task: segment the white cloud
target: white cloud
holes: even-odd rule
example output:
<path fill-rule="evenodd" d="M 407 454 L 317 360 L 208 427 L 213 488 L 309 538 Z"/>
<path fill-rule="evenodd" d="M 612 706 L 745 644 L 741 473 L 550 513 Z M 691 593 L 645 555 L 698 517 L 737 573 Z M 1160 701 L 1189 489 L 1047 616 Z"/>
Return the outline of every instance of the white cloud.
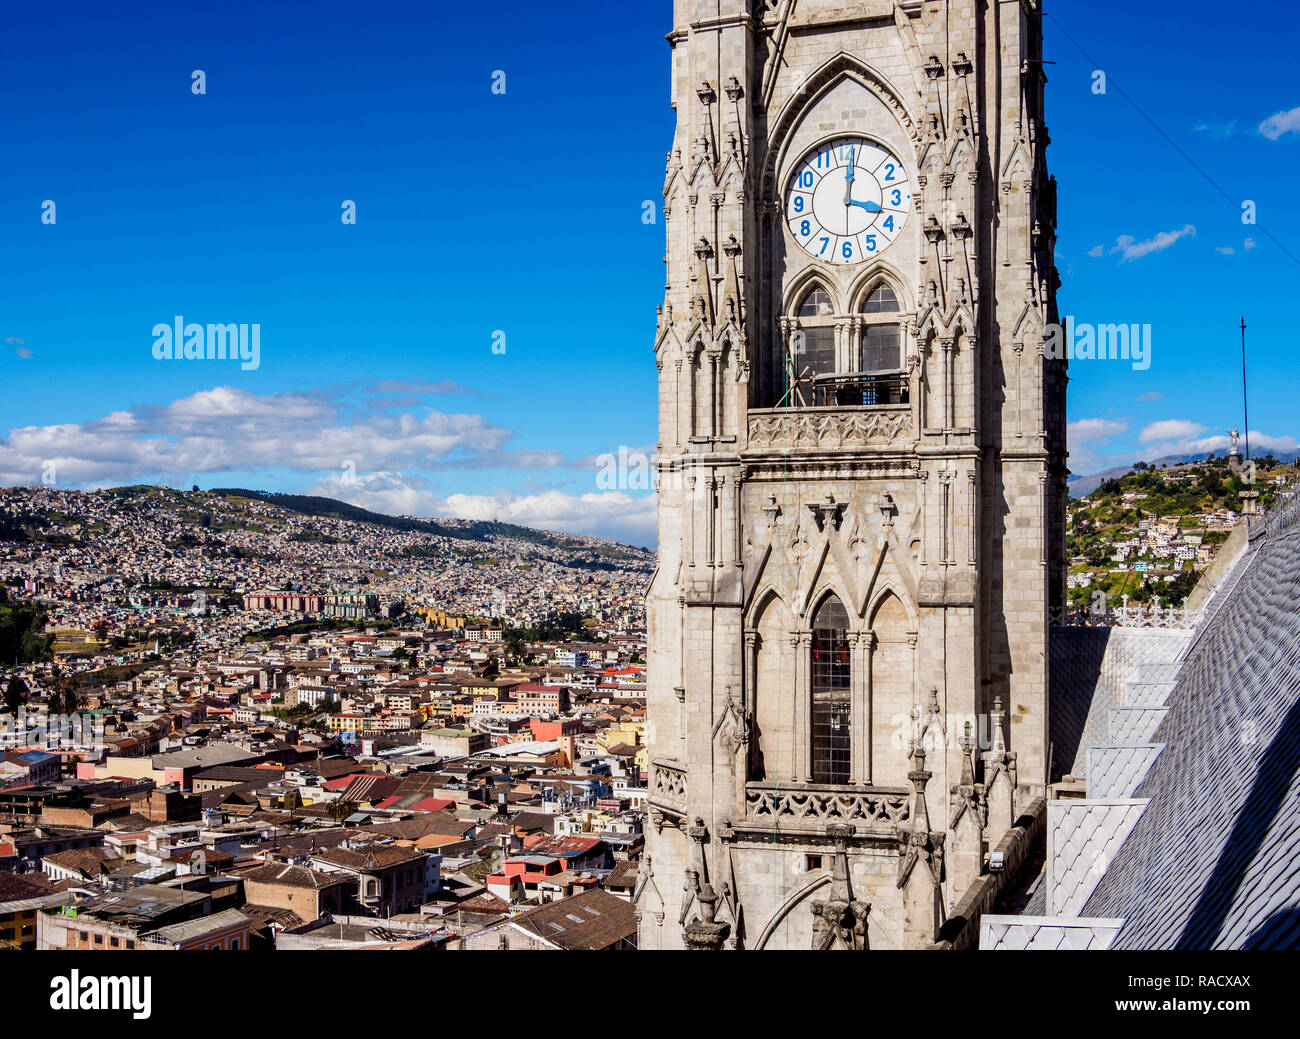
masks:
<path fill-rule="evenodd" d="M 1129 423 L 1126 419 L 1086 418 L 1067 423 L 1067 445 L 1070 457 L 1070 468 L 1076 472 L 1091 472 L 1106 467 L 1106 456 L 1097 449 L 1101 443 L 1126 431 Z"/>
<path fill-rule="evenodd" d="M 1243 248 L 1248 251 L 1257 248 L 1257 243 L 1253 237 L 1247 237 L 1244 241 Z"/>
<path fill-rule="evenodd" d="M 0 483 L 23 484 L 39 480 L 45 460 L 55 460 L 60 484 L 182 478 L 199 473 L 271 469 L 338 471 L 349 460 L 360 470 L 380 471 L 410 468 L 549 468 L 563 463 L 560 452 L 506 450 L 514 432 L 475 414 L 452 414 L 421 407 L 414 411 L 346 418 L 342 402 L 322 392 L 260 394 L 222 385 L 161 405 L 141 405 L 86 422 L 16 428 L 0 441 Z"/>
<path fill-rule="evenodd" d="M 1150 443 L 1163 440 L 1186 440 L 1199 436 L 1205 432 L 1208 427 L 1196 422 L 1188 420 L 1169 419 L 1151 423 L 1144 427 L 1138 437 L 1140 443 Z"/>
<path fill-rule="evenodd" d="M 557 531 L 606 537 L 641 545 L 653 545 L 656 539 L 656 498 L 655 494 L 633 495 L 617 491 L 570 494 L 555 490 L 520 495 L 505 491 L 488 494 L 454 493 L 444 498 L 429 489 L 426 481 L 407 478 L 395 472 L 377 472 L 346 479 L 340 474 L 321 480 L 306 493 L 323 495 L 386 514 L 501 521 Z"/>
<path fill-rule="evenodd" d="M 1300 106 L 1288 110 L 1280 111 L 1275 113 L 1260 123 L 1258 129 L 1260 134 L 1271 140 L 1275 141 L 1289 133 L 1300 133 Z"/>
<path fill-rule="evenodd" d="M 1193 127 L 1194 132 L 1204 133 L 1214 139 L 1221 140 L 1232 137 L 1236 132 L 1236 120 L 1225 123 L 1208 121 L 1200 123 Z"/>
<path fill-rule="evenodd" d="M 1229 246 L 1221 246 L 1215 247 L 1215 251 L 1222 255 L 1233 255 L 1235 251 L 1233 247 Z"/>
<path fill-rule="evenodd" d="M 468 394 L 482 397 L 487 395 L 475 389 L 447 380 L 433 382 L 426 380 L 405 380 L 383 379 L 365 387 L 365 393 L 380 395 L 391 395 L 395 394 L 417 396 L 455 394 Z"/>
<path fill-rule="evenodd" d="M 1289 435 L 1275 436 L 1252 430 L 1249 436 L 1252 457 L 1267 452 L 1290 454 L 1300 449 L 1300 440 Z M 1185 453 L 1225 452 L 1229 449 L 1231 441 L 1228 435 L 1217 435 L 1188 442 Z M 1243 436 L 1238 448 L 1244 453 L 1245 438 Z"/>
<path fill-rule="evenodd" d="M 1156 422 L 1144 427 L 1138 438 L 1142 446 L 1140 454 L 1145 461 L 1169 455 L 1188 455 L 1226 452 L 1230 447 L 1230 438 L 1226 433 L 1207 436 L 1208 427 L 1193 421 L 1175 419 Z M 1253 455 L 1271 451 L 1287 455 L 1300 449 L 1300 441 L 1289 435 L 1272 435 L 1251 429 L 1249 438 Z"/>
<path fill-rule="evenodd" d="M 1181 238 L 1187 236 L 1195 236 L 1195 225 L 1187 224 L 1183 228 L 1161 232 L 1151 238 L 1141 241 L 1136 240 L 1133 235 L 1121 235 L 1116 240 L 1116 244 L 1109 250 L 1112 254 L 1117 252 L 1121 254 L 1121 263 L 1129 262 L 1168 248 Z"/>
<path fill-rule="evenodd" d="M 1156 391 L 1149 391 L 1138 395 L 1135 399 L 1136 402 L 1145 402 L 1156 401 L 1164 399 L 1164 395 Z"/>
<path fill-rule="evenodd" d="M 1115 420 L 1099 418 L 1087 418 L 1068 423 L 1067 428 L 1067 435 L 1070 442 L 1082 442 L 1113 437 L 1126 431 L 1128 427 L 1127 420 Z"/>
<path fill-rule="evenodd" d="M 1099 244 L 1087 250 L 1087 255 L 1090 257 L 1097 258 L 1102 256 L 1104 251 L 1104 244 Z"/>

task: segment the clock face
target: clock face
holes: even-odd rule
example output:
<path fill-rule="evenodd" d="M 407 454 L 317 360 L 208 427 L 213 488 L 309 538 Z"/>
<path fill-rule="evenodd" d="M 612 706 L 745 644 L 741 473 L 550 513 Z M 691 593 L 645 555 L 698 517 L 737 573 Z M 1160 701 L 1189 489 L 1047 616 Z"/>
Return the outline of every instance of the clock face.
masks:
<path fill-rule="evenodd" d="M 899 237 L 912 206 L 912 194 L 903 163 L 885 147 L 866 139 L 845 137 L 825 143 L 806 155 L 797 165 L 788 184 L 785 201 L 788 228 L 798 245 L 811 255 L 828 263 L 846 265 L 872 259 Z"/>

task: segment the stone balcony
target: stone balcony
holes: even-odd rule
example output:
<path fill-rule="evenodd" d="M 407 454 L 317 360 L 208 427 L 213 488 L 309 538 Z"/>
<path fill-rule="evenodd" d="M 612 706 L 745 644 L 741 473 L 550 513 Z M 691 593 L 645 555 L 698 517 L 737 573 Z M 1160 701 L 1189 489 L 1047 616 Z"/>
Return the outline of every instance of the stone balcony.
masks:
<path fill-rule="evenodd" d="M 686 809 L 686 766 L 681 762 L 674 759 L 652 759 L 650 763 L 649 791 L 648 800 L 650 807 L 679 816 L 684 816 Z"/>
<path fill-rule="evenodd" d="M 750 829 L 770 829 L 785 834 L 823 834 L 830 823 L 853 823 L 859 833 L 885 837 L 893 836 L 897 827 L 908 819 L 910 814 L 909 790 L 900 788 L 779 783 L 747 783 L 745 828 Z"/>
<path fill-rule="evenodd" d="M 911 404 L 869 406 L 751 409 L 748 413 L 747 434 L 749 451 L 784 453 L 835 451 L 859 448 L 904 450 L 910 447 L 915 437 Z"/>

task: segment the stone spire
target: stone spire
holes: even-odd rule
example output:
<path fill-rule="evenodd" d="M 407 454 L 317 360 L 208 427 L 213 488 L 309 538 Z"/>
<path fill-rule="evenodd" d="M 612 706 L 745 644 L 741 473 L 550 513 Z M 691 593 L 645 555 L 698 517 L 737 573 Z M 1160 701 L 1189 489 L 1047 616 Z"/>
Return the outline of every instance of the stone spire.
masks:
<path fill-rule="evenodd" d="M 904 911 L 904 946 L 913 949 L 926 948 L 936 940 L 943 920 L 942 890 L 944 833 L 930 830 L 929 815 L 926 804 L 925 790 L 932 773 L 925 769 L 925 751 L 918 741 L 912 741 L 910 752 L 913 766 L 907 777 L 915 790 L 910 829 L 899 833 L 905 842 L 897 887 L 903 891 Z"/>

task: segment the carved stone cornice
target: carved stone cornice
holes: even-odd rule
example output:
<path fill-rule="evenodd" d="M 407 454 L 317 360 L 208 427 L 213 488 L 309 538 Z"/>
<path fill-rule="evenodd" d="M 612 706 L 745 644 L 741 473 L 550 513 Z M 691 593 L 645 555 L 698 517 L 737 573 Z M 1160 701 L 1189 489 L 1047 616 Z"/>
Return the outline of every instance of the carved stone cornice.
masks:
<path fill-rule="evenodd" d="M 774 409 L 770 411 L 750 411 L 748 417 L 748 442 L 751 447 L 795 451 L 799 449 L 820 449 L 873 444 L 906 444 L 915 439 L 910 405 L 870 410 L 820 409 Z"/>

